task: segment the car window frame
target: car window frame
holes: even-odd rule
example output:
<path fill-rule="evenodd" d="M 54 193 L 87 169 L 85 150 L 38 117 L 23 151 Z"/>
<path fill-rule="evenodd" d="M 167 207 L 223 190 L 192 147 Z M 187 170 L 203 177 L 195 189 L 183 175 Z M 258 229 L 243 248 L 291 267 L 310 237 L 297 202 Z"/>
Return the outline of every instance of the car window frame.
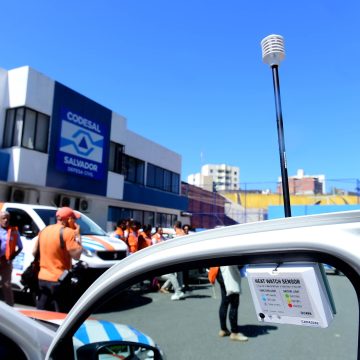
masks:
<path fill-rule="evenodd" d="M 334 245 L 327 242 L 326 234 L 332 234 L 333 225 L 338 232 L 337 236 L 345 235 L 350 237 L 359 235 L 360 211 L 342 213 L 310 216 L 231 226 L 227 230 L 217 229 L 177 238 L 140 251 L 123 260 L 118 264 L 110 269 L 89 288 L 76 305 L 77 309 L 72 309 L 49 349 L 49 353 L 55 349 L 54 358 L 58 358 L 56 351 L 65 349 L 64 344 L 71 346 L 71 338 L 81 324 L 101 303 L 104 297 L 108 298 L 131 285 L 151 276 L 155 276 L 161 273 L 175 272 L 200 266 L 214 266 L 236 264 L 240 265 L 253 264 L 275 264 L 301 262 L 319 262 L 328 264 L 337 268 L 346 275 L 356 291 L 358 308 L 360 303 L 360 249 L 357 254 L 352 254 L 349 242 L 342 245 L 344 249 L 337 247 L 342 239 L 334 241 Z M 359 350 L 360 339 L 358 330 L 358 338 L 357 359 L 360 359 Z M 213 247 L 217 241 L 221 241 L 222 246 Z M 198 246 L 202 250 L 193 251 L 192 246 Z M 234 236 L 240 237 L 237 242 L 233 244 Z M 268 238 L 276 239 L 271 242 Z M 303 239 L 302 236 L 311 236 Z M 360 315 L 357 320 L 360 324 Z M 98 293 L 101 288 L 103 293 Z M 142 268 L 148 269 L 143 272 Z M 266 240 L 262 241 L 265 236 Z"/>

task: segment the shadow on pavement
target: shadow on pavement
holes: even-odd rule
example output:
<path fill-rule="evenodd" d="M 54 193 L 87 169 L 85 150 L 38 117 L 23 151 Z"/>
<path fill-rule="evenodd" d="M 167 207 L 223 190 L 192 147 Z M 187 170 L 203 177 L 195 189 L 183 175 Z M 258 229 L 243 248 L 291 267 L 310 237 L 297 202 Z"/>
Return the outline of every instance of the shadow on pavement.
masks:
<path fill-rule="evenodd" d="M 96 312 L 103 313 L 118 311 L 128 310 L 134 308 L 140 307 L 148 304 L 152 302 L 151 298 L 145 296 L 141 293 L 129 290 L 118 294 L 102 305 L 98 308 Z"/>
<path fill-rule="evenodd" d="M 194 294 L 191 294 L 185 293 L 185 299 L 199 299 L 210 298 L 213 296 L 211 295 L 204 295 L 198 294 L 199 295 Z"/>
<path fill-rule="evenodd" d="M 241 325 L 238 330 L 248 337 L 256 337 L 262 335 L 266 335 L 270 333 L 269 331 L 273 330 L 277 330 L 278 328 L 277 326 L 267 325 Z"/>

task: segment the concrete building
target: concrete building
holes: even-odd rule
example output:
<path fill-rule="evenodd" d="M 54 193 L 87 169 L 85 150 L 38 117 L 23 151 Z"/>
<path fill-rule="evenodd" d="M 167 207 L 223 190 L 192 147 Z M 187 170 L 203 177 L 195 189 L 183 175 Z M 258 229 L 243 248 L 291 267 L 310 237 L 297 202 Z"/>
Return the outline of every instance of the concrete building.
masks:
<path fill-rule="evenodd" d="M 190 224 L 194 228 L 212 229 L 218 226 L 224 226 L 236 224 L 237 222 L 229 217 L 226 211 L 226 207 L 231 202 L 217 192 L 208 191 L 197 186 L 182 182 L 182 194 L 187 197 L 189 201 L 188 206 L 188 211 L 190 215 L 189 219 L 185 222 Z"/>
<path fill-rule="evenodd" d="M 239 167 L 231 166 L 224 164 L 207 164 L 202 166 L 201 173 L 198 173 L 189 175 L 187 179 L 189 184 L 197 186 L 209 191 L 214 191 L 212 190 L 221 191 L 238 190 L 240 187 L 240 171 Z"/>
<path fill-rule="evenodd" d="M 325 182 L 325 175 L 305 175 L 304 170 L 299 168 L 296 175 L 288 177 L 289 189 L 289 193 L 293 195 L 307 195 L 324 194 L 326 193 Z M 278 179 L 277 192 L 282 194 L 281 176 Z"/>
<path fill-rule="evenodd" d="M 118 219 L 131 217 L 145 224 L 172 226 L 175 220 L 181 219 L 181 212 L 187 210 L 187 199 L 180 194 L 181 164 L 181 156 L 166 148 L 127 129 L 127 120 L 122 116 L 33 69 L 27 66 L 8 70 L 0 69 L 0 201 L 9 201 L 58 206 L 69 205 L 86 213 L 102 227 L 110 232 Z"/>

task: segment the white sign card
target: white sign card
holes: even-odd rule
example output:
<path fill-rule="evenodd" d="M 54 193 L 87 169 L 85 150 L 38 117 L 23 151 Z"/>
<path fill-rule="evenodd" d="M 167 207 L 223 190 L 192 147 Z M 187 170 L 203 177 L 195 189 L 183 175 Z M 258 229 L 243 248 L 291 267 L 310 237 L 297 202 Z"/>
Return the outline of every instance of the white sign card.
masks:
<path fill-rule="evenodd" d="M 249 266 L 247 269 L 248 279 L 252 297 L 256 312 L 259 321 L 266 322 L 299 325 L 325 328 L 329 325 L 333 318 L 333 313 L 329 294 L 323 276 L 318 263 L 310 263 L 308 264 L 287 264 L 268 266 Z"/>

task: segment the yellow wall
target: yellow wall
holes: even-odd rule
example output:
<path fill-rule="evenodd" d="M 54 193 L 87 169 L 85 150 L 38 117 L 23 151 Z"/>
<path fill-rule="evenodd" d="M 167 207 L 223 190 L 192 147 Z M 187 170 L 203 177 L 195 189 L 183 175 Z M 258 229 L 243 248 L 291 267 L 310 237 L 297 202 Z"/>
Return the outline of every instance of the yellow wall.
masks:
<path fill-rule="evenodd" d="M 283 198 L 281 194 L 264 194 L 244 193 L 240 192 L 238 193 L 223 193 L 222 195 L 228 199 L 233 202 L 241 205 L 247 208 L 267 208 L 272 205 L 283 205 Z M 360 199 L 356 196 L 352 195 L 291 195 L 290 198 L 291 205 L 313 205 L 319 201 L 320 201 L 320 205 L 355 205 L 359 204 Z"/>

